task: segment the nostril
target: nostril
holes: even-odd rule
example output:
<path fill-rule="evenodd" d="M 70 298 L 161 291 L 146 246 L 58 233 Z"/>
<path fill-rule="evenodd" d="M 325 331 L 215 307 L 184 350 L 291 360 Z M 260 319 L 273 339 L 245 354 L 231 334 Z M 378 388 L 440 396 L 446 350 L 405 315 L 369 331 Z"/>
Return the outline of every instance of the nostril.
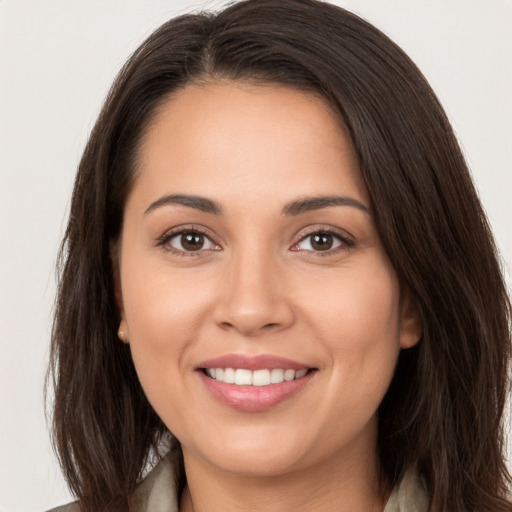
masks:
<path fill-rule="evenodd" d="M 261 301 L 258 303 L 251 303 L 241 300 L 236 301 L 235 297 L 230 300 L 225 301 L 221 300 L 215 308 L 214 313 L 214 321 L 219 327 L 225 331 L 236 331 L 243 335 L 252 337 L 260 333 L 270 333 L 291 326 L 294 320 L 294 315 L 289 303 L 283 300 L 281 303 L 270 303 Z"/>

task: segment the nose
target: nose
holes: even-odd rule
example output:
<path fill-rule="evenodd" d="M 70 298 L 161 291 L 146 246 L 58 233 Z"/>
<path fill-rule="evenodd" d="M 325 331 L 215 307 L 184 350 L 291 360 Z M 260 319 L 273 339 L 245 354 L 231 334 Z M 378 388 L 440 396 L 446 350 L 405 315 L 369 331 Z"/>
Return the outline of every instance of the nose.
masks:
<path fill-rule="evenodd" d="M 294 321 L 294 312 L 284 281 L 279 263 L 272 256 L 256 251 L 244 251 L 243 254 L 234 255 L 232 259 L 226 263 L 226 269 L 219 285 L 218 301 L 215 308 L 214 319 L 217 325 L 225 330 L 234 331 L 246 337 L 256 337 L 266 333 L 279 331 L 292 325 Z"/>

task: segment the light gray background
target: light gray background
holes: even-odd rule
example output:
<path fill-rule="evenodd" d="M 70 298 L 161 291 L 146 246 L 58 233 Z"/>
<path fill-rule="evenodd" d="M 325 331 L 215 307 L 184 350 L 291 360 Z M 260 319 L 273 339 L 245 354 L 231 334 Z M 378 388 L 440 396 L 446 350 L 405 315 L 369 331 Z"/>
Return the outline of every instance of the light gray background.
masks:
<path fill-rule="evenodd" d="M 76 166 L 105 94 L 120 66 L 149 33 L 170 17 L 196 8 L 221 6 L 226 3 L 183 0 L 0 0 L 0 512 L 37 512 L 70 500 L 49 445 L 42 399 L 43 380 L 49 340 L 51 310 L 55 292 L 53 267 L 66 216 Z M 338 0 L 338 4 L 355 11 L 385 31 L 408 52 L 427 76 L 446 108 L 466 154 L 508 268 L 512 268 L 512 83 L 512 0 Z"/>

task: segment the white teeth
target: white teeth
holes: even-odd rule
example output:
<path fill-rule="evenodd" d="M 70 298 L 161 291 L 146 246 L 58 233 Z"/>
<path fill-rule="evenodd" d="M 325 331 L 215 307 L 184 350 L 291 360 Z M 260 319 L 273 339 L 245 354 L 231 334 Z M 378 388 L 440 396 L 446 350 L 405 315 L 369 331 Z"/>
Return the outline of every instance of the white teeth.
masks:
<path fill-rule="evenodd" d="M 223 380 L 223 382 L 231 384 L 235 383 L 235 370 L 231 368 L 226 368 L 224 371 L 224 378 L 218 380 Z"/>
<path fill-rule="evenodd" d="M 280 369 L 273 369 L 270 373 L 270 381 L 272 384 L 276 383 L 280 383 L 284 381 L 284 370 Z"/>
<path fill-rule="evenodd" d="M 290 381 L 294 380 L 295 376 L 295 370 L 294 370 L 289 369 L 284 371 L 284 380 L 286 381 Z"/>
<path fill-rule="evenodd" d="M 295 379 L 298 379 L 306 375 L 307 371 L 307 369 L 303 369 L 295 372 Z"/>
<path fill-rule="evenodd" d="M 266 386 L 270 384 L 271 382 L 270 375 L 270 371 L 266 369 L 262 369 L 264 370 L 257 370 L 253 372 L 252 379 L 252 385 L 257 386 Z"/>
<path fill-rule="evenodd" d="M 242 369 L 237 369 L 235 372 L 235 384 L 238 385 L 251 385 L 252 383 L 252 373 L 250 370 Z"/>
<path fill-rule="evenodd" d="M 205 371 L 211 378 L 225 383 L 239 385 L 251 385 L 260 387 L 272 384 L 278 384 L 286 381 L 290 381 L 304 377 L 307 373 L 307 369 L 296 370 L 290 369 L 285 370 L 283 369 L 262 369 L 253 371 L 245 369 L 221 368 L 209 368 Z"/>

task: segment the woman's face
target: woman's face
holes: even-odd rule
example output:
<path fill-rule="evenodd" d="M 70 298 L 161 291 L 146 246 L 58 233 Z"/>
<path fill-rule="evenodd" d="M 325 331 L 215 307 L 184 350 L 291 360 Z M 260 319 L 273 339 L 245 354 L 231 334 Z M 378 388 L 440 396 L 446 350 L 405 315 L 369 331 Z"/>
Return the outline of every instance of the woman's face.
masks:
<path fill-rule="evenodd" d="M 390 383 L 400 348 L 412 346 L 419 337 L 419 322 L 408 298 L 400 293 L 399 284 L 376 231 L 368 194 L 348 137 L 329 107 L 315 96 L 284 87 L 227 82 L 183 88 L 160 109 L 145 138 L 133 188 L 126 205 L 120 248 L 117 294 L 125 330 L 140 381 L 154 409 L 182 444 L 186 465 L 205 464 L 225 470 L 254 475 L 274 475 L 343 461 L 346 467 L 375 460 L 376 410 Z"/>

